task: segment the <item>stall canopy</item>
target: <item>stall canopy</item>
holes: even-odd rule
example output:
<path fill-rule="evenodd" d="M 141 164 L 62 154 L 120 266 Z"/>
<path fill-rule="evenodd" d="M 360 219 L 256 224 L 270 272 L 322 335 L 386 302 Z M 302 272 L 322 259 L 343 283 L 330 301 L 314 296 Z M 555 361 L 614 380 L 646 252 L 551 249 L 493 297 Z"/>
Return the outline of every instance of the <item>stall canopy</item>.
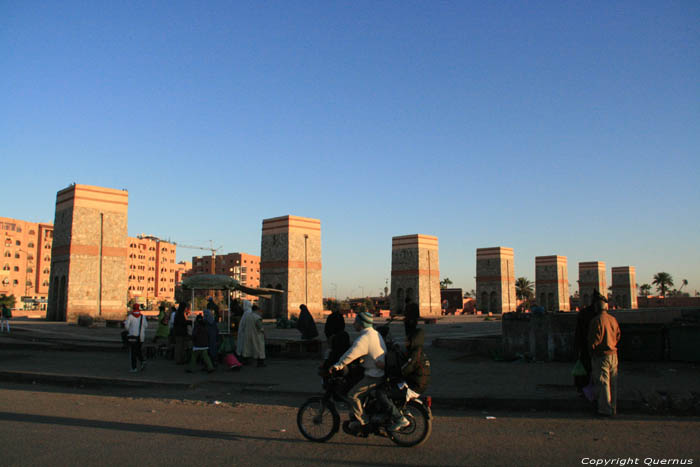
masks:
<path fill-rule="evenodd" d="M 248 287 L 241 284 L 237 280 L 225 275 L 203 274 L 186 277 L 182 282 L 183 288 L 194 290 L 227 290 L 231 291 L 238 290 L 247 294 L 269 299 L 275 294 L 281 294 L 285 292 L 282 290 L 267 288 L 260 288 Z"/>

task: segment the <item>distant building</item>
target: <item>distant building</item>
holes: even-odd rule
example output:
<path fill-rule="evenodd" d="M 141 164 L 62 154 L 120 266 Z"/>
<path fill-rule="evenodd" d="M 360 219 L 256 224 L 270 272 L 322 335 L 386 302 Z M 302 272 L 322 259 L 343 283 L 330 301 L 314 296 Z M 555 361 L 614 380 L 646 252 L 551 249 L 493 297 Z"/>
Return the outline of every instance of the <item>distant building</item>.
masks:
<path fill-rule="evenodd" d="M 49 223 L 37 223 L 4 217 L 0 217 L 0 284 L 0 294 L 14 295 L 17 300 L 15 307 L 20 308 L 33 308 L 46 309 L 46 302 L 49 290 L 51 261 L 51 252 L 53 237 L 53 225 Z"/>
<path fill-rule="evenodd" d="M 192 263 L 187 261 L 182 261 L 175 264 L 175 286 L 179 286 L 186 275 L 191 271 L 192 267 Z"/>
<path fill-rule="evenodd" d="M 175 263 L 176 251 L 176 245 L 153 236 L 142 235 L 135 237 L 127 237 L 128 245 L 127 265 L 128 281 L 128 294 L 130 299 L 136 299 L 137 302 L 147 306 L 162 301 L 174 302 L 176 279 L 176 267 Z"/>
<path fill-rule="evenodd" d="M 239 282 L 244 286 L 256 288 L 260 286 L 260 257 L 244 253 L 235 252 L 227 254 L 215 256 L 214 273 L 224 275 L 231 277 Z M 211 274 L 212 255 L 192 257 L 191 269 L 186 275 Z M 239 298 L 253 301 L 258 299 L 258 297 L 237 292 L 235 298 Z"/>

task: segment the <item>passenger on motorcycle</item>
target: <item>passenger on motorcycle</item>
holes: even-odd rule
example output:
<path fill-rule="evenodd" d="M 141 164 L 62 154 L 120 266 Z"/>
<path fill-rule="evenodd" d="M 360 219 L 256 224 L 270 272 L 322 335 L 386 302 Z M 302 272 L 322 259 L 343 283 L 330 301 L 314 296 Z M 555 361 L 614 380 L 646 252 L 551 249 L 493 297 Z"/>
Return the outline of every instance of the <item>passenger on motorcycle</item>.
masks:
<path fill-rule="evenodd" d="M 409 389 L 416 393 L 420 394 L 426 390 L 430 374 L 424 374 L 424 370 L 421 365 L 421 361 L 424 342 L 424 330 L 417 327 L 419 318 L 419 309 L 417 304 L 413 303 L 409 303 L 406 308 L 404 319 L 404 324 L 406 336 L 406 352 L 405 356 L 398 359 L 401 361 L 400 374 L 407 384 Z M 390 431 L 397 431 L 411 424 L 400 412 L 388 396 L 385 388 L 381 388 L 377 393 L 377 397 L 387 409 L 391 416 L 392 424 L 389 428 Z"/>
<path fill-rule="evenodd" d="M 373 327 L 373 318 L 371 314 L 365 311 L 359 311 L 354 322 L 354 329 L 362 332 L 352 345 L 331 369 L 339 372 L 353 361 L 364 356 L 364 378 L 349 390 L 347 396 L 350 408 L 351 422 L 348 427 L 356 432 L 369 422 L 364 417 L 361 397 L 384 381 L 384 362 L 386 351 L 386 346 L 382 337 Z"/>

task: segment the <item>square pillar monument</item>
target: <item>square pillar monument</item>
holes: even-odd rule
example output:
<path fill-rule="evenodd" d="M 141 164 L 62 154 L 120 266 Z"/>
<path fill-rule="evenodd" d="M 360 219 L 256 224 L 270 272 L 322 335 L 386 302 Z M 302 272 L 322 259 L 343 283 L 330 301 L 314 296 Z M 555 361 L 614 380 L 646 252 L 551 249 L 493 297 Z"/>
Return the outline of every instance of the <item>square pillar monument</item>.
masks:
<path fill-rule="evenodd" d="M 635 267 L 631 266 L 623 266 L 621 267 L 614 267 L 611 269 L 612 279 L 612 290 L 614 306 L 618 308 L 629 309 L 638 309 L 636 282 L 636 274 Z"/>
<path fill-rule="evenodd" d="M 280 217 L 263 220 L 260 265 L 260 283 L 262 287 L 281 289 L 285 291 L 281 296 L 275 295 L 263 305 L 265 317 L 284 318 L 299 314 L 299 306 L 304 303 L 315 318 L 323 316 L 321 241 L 321 227 L 320 220 L 289 215 Z"/>
<path fill-rule="evenodd" d="M 434 236 L 416 234 L 412 235 L 392 237 L 391 304 L 391 314 L 403 314 L 407 297 L 419 305 L 421 317 L 439 316 L 441 312 L 440 287 L 439 280 L 439 261 L 438 238 Z"/>
<path fill-rule="evenodd" d="M 567 257 L 563 256 L 554 255 L 550 256 L 542 256 L 536 257 L 536 279 L 535 284 L 536 288 L 535 293 L 537 303 L 548 311 L 570 311 L 570 306 L 567 263 Z"/>
<path fill-rule="evenodd" d="M 590 306 L 594 290 L 596 290 L 602 295 L 607 297 L 606 268 L 605 262 L 597 261 L 591 262 L 579 262 L 579 292 L 581 307 Z"/>
<path fill-rule="evenodd" d="M 127 307 L 127 237 L 128 191 L 76 184 L 57 192 L 55 213 L 47 319 L 58 321 L 76 322 L 79 315 L 88 315 L 94 318 L 125 320 Z"/>
<path fill-rule="evenodd" d="M 517 306 L 516 301 L 514 269 L 514 253 L 512 248 L 502 247 L 494 247 L 490 248 L 478 248 L 476 256 L 476 269 L 477 273 L 476 280 L 477 309 L 484 312 L 501 313 L 515 311 Z"/>

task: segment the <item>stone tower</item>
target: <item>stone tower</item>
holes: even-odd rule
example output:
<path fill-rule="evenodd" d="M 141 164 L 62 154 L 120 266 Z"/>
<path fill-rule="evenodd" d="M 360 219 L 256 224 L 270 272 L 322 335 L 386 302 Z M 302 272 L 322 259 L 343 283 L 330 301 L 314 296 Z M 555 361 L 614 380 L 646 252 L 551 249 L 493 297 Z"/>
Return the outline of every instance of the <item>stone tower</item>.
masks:
<path fill-rule="evenodd" d="M 321 243 L 321 227 L 320 220 L 288 215 L 280 217 L 263 220 L 260 265 L 260 283 L 262 287 L 282 289 L 286 292 L 280 296 L 275 295 L 263 305 L 265 317 L 286 318 L 292 315 L 298 315 L 300 304 L 306 304 L 313 317 L 321 317 L 323 313 L 322 278 Z"/>
<path fill-rule="evenodd" d="M 607 297 L 606 267 L 604 262 L 596 261 L 591 262 L 579 262 L 579 291 L 581 308 L 591 304 L 592 295 L 594 290 Z"/>
<path fill-rule="evenodd" d="M 391 314 L 403 314 L 406 298 L 419 305 L 421 316 L 439 316 L 441 312 L 440 287 L 439 280 L 439 264 L 438 237 L 417 234 L 411 235 L 392 237 L 391 301 Z"/>
<path fill-rule="evenodd" d="M 476 263 L 476 269 L 477 273 L 476 280 L 477 309 L 484 312 L 501 313 L 515 311 L 517 306 L 516 302 L 514 268 L 514 254 L 512 248 L 502 247 L 495 247 L 491 248 L 477 248 Z"/>
<path fill-rule="evenodd" d="M 83 314 L 98 318 L 120 320 L 125 319 L 127 307 L 127 225 L 128 191 L 74 184 L 58 192 L 56 202 L 47 319 L 51 320 L 74 322 Z"/>
<path fill-rule="evenodd" d="M 635 267 L 631 266 L 624 266 L 622 267 L 614 267 L 611 269 L 612 279 L 612 285 L 613 305 L 619 308 L 630 309 L 638 309 L 637 301 L 636 278 L 636 274 Z"/>
<path fill-rule="evenodd" d="M 536 257 L 536 290 L 535 294 L 537 303 L 548 311 L 570 311 L 569 288 L 568 282 L 567 257 L 563 256 L 554 255 L 550 256 L 542 256 Z"/>

